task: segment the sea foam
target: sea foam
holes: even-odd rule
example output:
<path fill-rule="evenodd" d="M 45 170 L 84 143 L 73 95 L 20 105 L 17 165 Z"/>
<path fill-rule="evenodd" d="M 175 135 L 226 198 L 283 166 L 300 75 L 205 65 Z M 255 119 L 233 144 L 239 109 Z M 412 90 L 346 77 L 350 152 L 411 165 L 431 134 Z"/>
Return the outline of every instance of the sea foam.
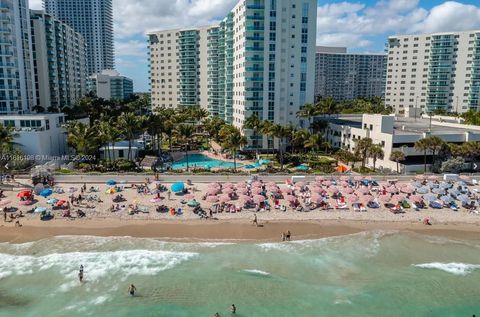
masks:
<path fill-rule="evenodd" d="M 260 270 L 254 269 L 246 269 L 242 271 L 244 271 L 244 272 L 255 275 L 268 276 L 270 276 L 270 274 L 271 273 Z"/>
<path fill-rule="evenodd" d="M 477 269 L 480 269 L 480 265 L 475 264 L 457 263 L 454 262 L 450 263 L 433 262 L 431 263 L 426 263 L 413 265 L 416 267 L 427 269 L 435 269 L 450 273 L 456 275 L 464 276 L 471 273 Z"/>

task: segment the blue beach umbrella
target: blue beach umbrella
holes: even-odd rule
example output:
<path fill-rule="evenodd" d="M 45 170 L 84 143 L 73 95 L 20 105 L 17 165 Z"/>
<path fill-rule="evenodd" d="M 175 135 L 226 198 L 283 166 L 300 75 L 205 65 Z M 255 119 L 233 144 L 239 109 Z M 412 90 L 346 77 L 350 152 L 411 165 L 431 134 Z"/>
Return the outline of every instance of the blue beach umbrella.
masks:
<path fill-rule="evenodd" d="M 45 197 L 45 198 L 49 196 L 53 193 L 52 189 L 48 189 L 50 188 L 46 189 L 43 189 L 39 194 L 40 196 Z"/>
<path fill-rule="evenodd" d="M 466 195 L 460 195 L 456 197 L 458 198 L 457 199 L 462 202 L 470 202 L 471 199 Z"/>
<path fill-rule="evenodd" d="M 436 188 L 432 189 L 432 192 L 436 194 L 444 194 L 445 192 L 445 190 L 441 188 Z"/>
<path fill-rule="evenodd" d="M 45 207 L 38 207 L 36 208 L 35 208 L 34 212 L 36 213 L 40 213 L 48 211 L 47 210 L 47 208 Z"/>
<path fill-rule="evenodd" d="M 176 193 L 179 192 L 183 191 L 185 187 L 184 183 L 180 182 L 179 182 L 172 184 L 171 187 L 172 192 Z"/>
<path fill-rule="evenodd" d="M 425 187 L 421 187 L 416 190 L 417 193 L 421 194 L 425 194 L 429 193 L 430 189 L 429 188 L 424 186 Z"/>
<path fill-rule="evenodd" d="M 448 189 L 452 187 L 452 184 L 446 182 L 442 182 L 439 187 L 443 189 Z"/>
<path fill-rule="evenodd" d="M 58 202 L 58 199 L 54 198 L 50 199 L 47 201 L 47 204 L 54 204 Z"/>
<path fill-rule="evenodd" d="M 437 198 L 437 196 L 432 194 L 427 194 L 423 196 L 424 200 L 429 201 L 435 201 Z"/>
<path fill-rule="evenodd" d="M 108 180 L 106 183 L 106 185 L 111 186 L 113 186 L 117 184 L 117 182 L 113 180 Z"/>
<path fill-rule="evenodd" d="M 447 203 L 451 203 L 453 200 L 453 198 L 449 196 L 443 196 L 440 198 L 443 202 Z"/>

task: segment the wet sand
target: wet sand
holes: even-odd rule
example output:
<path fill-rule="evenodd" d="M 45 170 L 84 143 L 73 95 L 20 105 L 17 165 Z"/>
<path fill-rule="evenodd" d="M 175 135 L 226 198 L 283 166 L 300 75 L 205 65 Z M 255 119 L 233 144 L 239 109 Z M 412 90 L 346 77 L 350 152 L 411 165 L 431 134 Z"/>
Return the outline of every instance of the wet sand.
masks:
<path fill-rule="evenodd" d="M 352 234 L 364 231 L 380 230 L 393 231 L 406 231 L 435 236 L 441 236 L 453 239 L 480 239 L 480 224 L 458 223 L 444 223 L 427 226 L 417 222 L 392 222 L 370 221 L 334 220 L 282 221 L 265 220 L 259 219 L 260 226 L 256 227 L 246 220 L 191 220 L 187 222 L 174 220 L 127 220 L 106 219 L 68 220 L 60 220 L 53 222 L 41 222 L 37 220 L 28 220 L 24 222 L 22 227 L 15 227 L 10 223 L 0 225 L 0 242 L 21 243 L 39 240 L 55 236 L 69 235 L 103 236 L 128 236 L 142 238 L 156 238 L 165 240 L 184 241 L 228 241 L 245 242 L 268 241 L 279 241 L 283 231 L 291 230 L 293 240 L 314 239 L 326 237 Z"/>

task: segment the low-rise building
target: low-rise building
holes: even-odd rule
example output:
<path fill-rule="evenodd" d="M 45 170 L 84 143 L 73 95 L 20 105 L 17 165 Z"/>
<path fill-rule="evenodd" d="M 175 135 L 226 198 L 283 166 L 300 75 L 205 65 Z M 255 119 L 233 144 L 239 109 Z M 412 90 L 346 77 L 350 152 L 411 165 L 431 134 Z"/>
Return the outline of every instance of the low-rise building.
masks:
<path fill-rule="evenodd" d="M 133 82 L 130 78 L 120 75 L 120 73 L 114 70 L 104 70 L 100 73 L 92 75 L 89 79 L 89 90 L 93 93 L 98 97 L 108 100 L 114 99 L 119 100 L 125 100 L 130 98 L 133 94 Z"/>
<path fill-rule="evenodd" d="M 17 115 L 10 115 L 0 116 L 0 124 L 14 128 L 15 137 L 14 140 L 14 147 L 16 147 L 25 154 L 26 158 L 38 162 L 42 162 L 54 160 L 60 160 L 63 156 L 68 154 L 68 148 L 66 138 L 66 129 L 64 128 L 65 118 L 64 114 L 60 113 L 52 114 L 39 114 Z"/>
<path fill-rule="evenodd" d="M 389 160 L 392 151 L 400 151 L 405 154 L 406 160 L 401 162 L 401 172 L 407 172 L 424 171 L 424 153 L 416 150 L 414 146 L 418 140 L 432 136 L 436 136 L 448 143 L 461 144 L 470 141 L 480 141 L 480 126 L 475 126 L 460 124 L 453 119 L 449 121 L 432 117 L 395 117 L 394 115 L 365 114 L 361 115 L 340 115 L 330 118 L 326 136 L 327 141 L 331 143 L 334 148 L 343 148 L 354 152 L 357 141 L 363 138 L 371 138 L 374 144 L 380 144 L 384 152 L 384 158 L 376 161 L 377 168 L 396 171 L 396 162 Z M 428 167 L 432 162 L 432 155 L 428 151 L 427 156 Z M 373 166 L 373 162 L 370 158 L 366 164 Z"/>

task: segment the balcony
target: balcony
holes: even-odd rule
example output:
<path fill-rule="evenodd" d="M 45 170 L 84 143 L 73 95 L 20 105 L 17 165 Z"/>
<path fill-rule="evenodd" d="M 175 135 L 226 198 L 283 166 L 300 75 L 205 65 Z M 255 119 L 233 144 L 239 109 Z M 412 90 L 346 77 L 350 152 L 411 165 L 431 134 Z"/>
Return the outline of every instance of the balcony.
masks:
<path fill-rule="evenodd" d="M 246 51 L 264 51 L 264 47 L 246 47 L 246 49 L 245 47 Z"/>
<path fill-rule="evenodd" d="M 264 10 L 265 8 L 265 6 L 260 4 L 253 4 L 251 5 L 247 5 L 246 8 L 252 10 Z"/>
<path fill-rule="evenodd" d="M 247 20 L 264 20 L 264 16 L 256 15 L 252 15 L 250 16 L 246 16 Z"/>

